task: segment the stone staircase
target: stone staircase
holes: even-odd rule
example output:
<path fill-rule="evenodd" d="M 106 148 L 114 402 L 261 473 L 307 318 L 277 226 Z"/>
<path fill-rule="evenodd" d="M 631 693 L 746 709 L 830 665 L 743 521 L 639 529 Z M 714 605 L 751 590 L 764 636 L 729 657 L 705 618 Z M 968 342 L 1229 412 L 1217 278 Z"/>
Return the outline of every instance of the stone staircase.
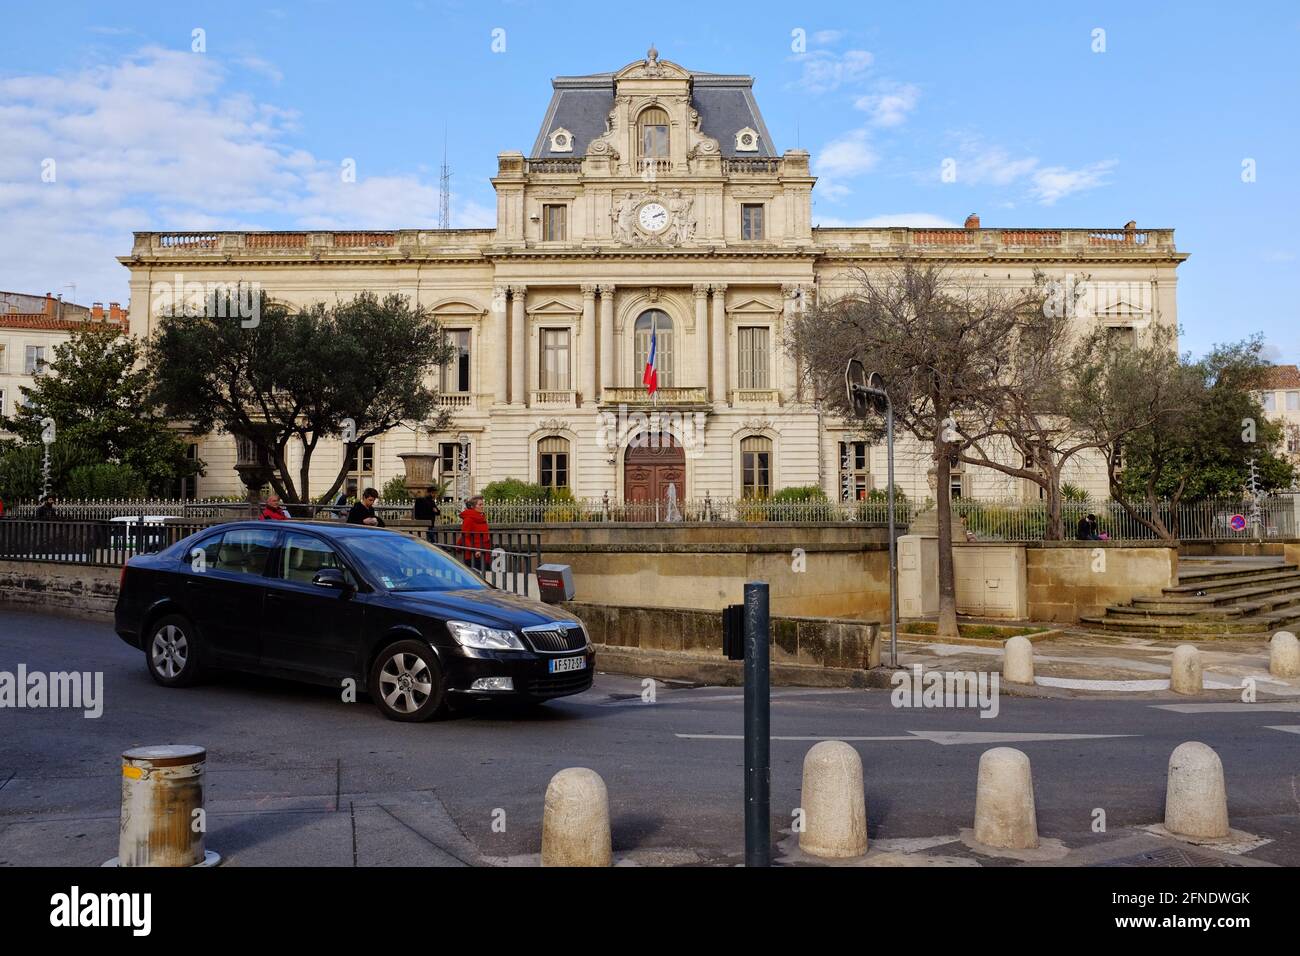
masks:
<path fill-rule="evenodd" d="M 1137 598 L 1127 605 L 1108 606 L 1102 616 L 1080 618 L 1081 626 L 1092 630 L 1175 639 L 1266 633 L 1300 624 L 1300 567 L 1294 564 L 1253 564 L 1235 567 L 1227 563 L 1184 559 L 1180 564 L 1179 585 L 1163 589 L 1159 596 Z"/>

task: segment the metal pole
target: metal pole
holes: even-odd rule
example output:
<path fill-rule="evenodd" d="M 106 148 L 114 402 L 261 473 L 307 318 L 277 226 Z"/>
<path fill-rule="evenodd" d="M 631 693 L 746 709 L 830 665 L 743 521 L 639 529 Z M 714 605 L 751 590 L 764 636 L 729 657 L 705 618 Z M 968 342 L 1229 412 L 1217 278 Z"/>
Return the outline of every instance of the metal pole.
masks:
<path fill-rule="evenodd" d="M 897 654 L 897 567 L 895 517 L 894 456 L 894 418 L 891 400 L 886 396 L 887 456 L 887 476 L 888 486 L 887 493 L 889 548 L 890 616 L 890 666 L 894 668 L 898 667 Z"/>
<path fill-rule="evenodd" d="M 770 747 L 769 588 L 766 582 L 746 582 L 744 589 L 744 704 L 745 798 L 745 866 L 750 867 L 770 867 L 771 849 L 770 822 Z"/>

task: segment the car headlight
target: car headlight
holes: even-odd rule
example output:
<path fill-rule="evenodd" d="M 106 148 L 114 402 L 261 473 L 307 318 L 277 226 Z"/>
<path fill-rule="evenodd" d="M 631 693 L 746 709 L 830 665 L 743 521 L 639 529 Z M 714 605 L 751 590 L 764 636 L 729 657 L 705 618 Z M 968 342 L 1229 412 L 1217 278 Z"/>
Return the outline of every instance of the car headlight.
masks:
<path fill-rule="evenodd" d="M 480 624 L 456 621 L 448 621 L 447 626 L 454 639 L 463 646 L 491 650 L 525 650 L 523 643 L 512 631 L 492 628 Z"/>

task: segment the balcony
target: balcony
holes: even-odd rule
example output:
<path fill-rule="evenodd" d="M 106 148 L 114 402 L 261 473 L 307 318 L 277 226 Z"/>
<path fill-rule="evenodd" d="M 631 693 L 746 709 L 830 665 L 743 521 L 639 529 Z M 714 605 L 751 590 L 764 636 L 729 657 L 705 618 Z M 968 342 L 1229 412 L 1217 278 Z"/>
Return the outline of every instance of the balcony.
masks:
<path fill-rule="evenodd" d="M 527 159 L 527 171 L 531 174 L 538 175 L 561 174 L 565 175 L 581 173 L 583 160 L 579 158 L 548 158 L 544 159 Z"/>
<path fill-rule="evenodd" d="M 770 404 L 777 405 L 781 404 L 780 390 L 775 389 L 736 389 L 731 392 L 731 405 L 763 405 Z"/>
<path fill-rule="evenodd" d="M 575 407 L 577 403 L 576 398 L 577 393 L 573 390 L 536 390 L 530 393 L 529 406 L 534 407 Z"/>
<path fill-rule="evenodd" d="M 468 392 L 460 393 L 444 392 L 437 395 L 437 403 L 439 407 L 448 408 L 469 408 L 473 406 L 473 394 Z"/>
<path fill-rule="evenodd" d="M 1128 258 L 1180 260 L 1186 257 L 1176 249 L 1173 229 L 1139 229 L 1132 225 L 1117 229 L 1093 229 L 1079 228 L 1039 229 L 863 227 L 820 227 L 813 229 L 814 239 L 830 255 L 845 254 L 851 257 L 891 257 L 905 255 L 933 256 L 951 259 L 997 257 L 1039 259 L 1062 258 L 1072 260 Z"/>
<path fill-rule="evenodd" d="M 729 174 L 777 174 L 782 166 L 780 158 L 756 157 L 732 157 L 723 159 L 723 172 Z"/>
<path fill-rule="evenodd" d="M 607 387 L 602 391 L 601 405 L 658 406 L 678 407 L 685 406 L 708 406 L 709 402 L 706 388 L 702 386 L 696 387 L 660 387 L 652 397 L 644 387 Z"/>

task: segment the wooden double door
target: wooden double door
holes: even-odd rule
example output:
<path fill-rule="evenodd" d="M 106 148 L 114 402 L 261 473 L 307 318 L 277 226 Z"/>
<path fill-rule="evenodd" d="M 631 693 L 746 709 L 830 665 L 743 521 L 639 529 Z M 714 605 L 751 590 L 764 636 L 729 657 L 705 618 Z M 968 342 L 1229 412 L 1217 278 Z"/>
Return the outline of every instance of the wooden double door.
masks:
<path fill-rule="evenodd" d="M 669 488 L 674 487 L 679 507 L 685 498 L 685 458 L 684 449 L 668 436 L 660 436 L 657 446 L 647 445 L 643 447 L 633 445 L 626 450 L 624 461 L 624 501 L 629 502 L 659 503 L 664 505 L 668 500 Z"/>

